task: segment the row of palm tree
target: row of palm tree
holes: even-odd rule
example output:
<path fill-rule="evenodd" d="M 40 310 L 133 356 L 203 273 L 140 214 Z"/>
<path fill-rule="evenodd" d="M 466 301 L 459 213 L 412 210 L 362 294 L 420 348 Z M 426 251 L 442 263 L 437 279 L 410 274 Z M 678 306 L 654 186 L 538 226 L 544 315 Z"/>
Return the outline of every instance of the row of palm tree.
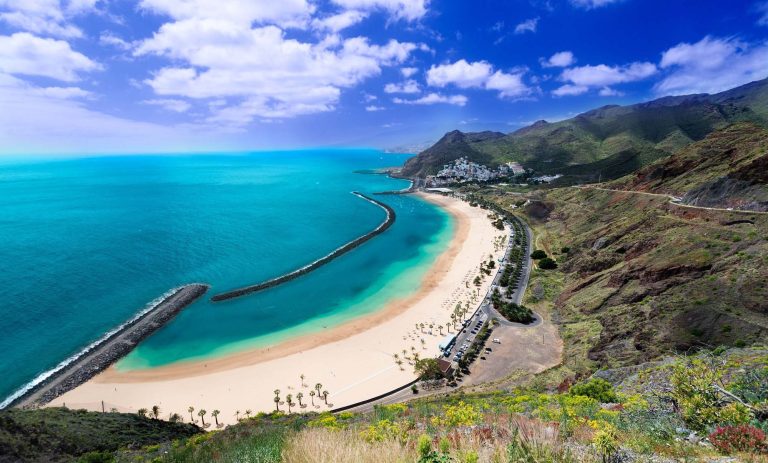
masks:
<path fill-rule="evenodd" d="M 275 396 L 273 399 L 277 412 L 280 412 L 280 405 L 286 404 L 288 408 L 288 413 L 291 413 L 291 410 L 294 405 L 294 394 L 287 394 L 285 397 L 285 401 L 282 401 L 280 397 L 281 391 L 275 388 L 274 392 Z M 314 403 L 314 398 L 317 396 L 322 398 L 326 405 L 328 405 L 327 399 L 329 394 L 328 390 L 323 390 L 323 387 L 321 383 L 317 383 L 309 393 L 311 400 L 312 407 L 317 407 Z M 302 403 L 304 396 L 303 392 L 298 392 L 295 396 L 296 399 L 300 408 L 306 408 L 306 404 Z M 304 375 L 302 373 L 301 377 L 303 386 Z"/>

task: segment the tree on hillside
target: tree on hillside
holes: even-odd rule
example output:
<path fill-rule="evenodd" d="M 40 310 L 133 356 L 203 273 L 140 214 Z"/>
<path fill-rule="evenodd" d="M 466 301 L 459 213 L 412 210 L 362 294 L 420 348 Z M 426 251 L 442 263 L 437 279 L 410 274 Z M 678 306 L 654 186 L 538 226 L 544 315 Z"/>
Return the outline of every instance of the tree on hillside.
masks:
<path fill-rule="evenodd" d="M 148 412 L 149 411 L 145 408 L 140 408 L 139 410 L 138 408 L 137 414 L 142 417 L 146 417 Z"/>
<path fill-rule="evenodd" d="M 300 408 L 304 408 L 306 407 L 303 403 L 302 405 L 303 394 L 304 393 L 300 392 L 296 394 L 297 401 Z"/>
<path fill-rule="evenodd" d="M 311 403 L 313 407 L 315 407 L 314 400 L 314 396 L 315 398 L 316 392 L 313 390 L 309 392 L 309 394 L 311 399 Z M 401 360 L 400 362 L 402 362 Z"/>
<path fill-rule="evenodd" d="M 279 396 L 275 396 L 273 400 L 275 404 L 276 408 L 276 411 L 279 412 L 280 410 L 279 408 L 280 400 Z"/>
<path fill-rule="evenodd" d="M 327 390 L 323 390 L 325 391 L 322 391 L 322 396 L 324 401 L 326 405 L 328 405 L 327 400 L 327 396 L 328 398 L 329 392 Z"/>
<path fill-rule="evenodd" d="M 415 372 L 421 380 L 441 379 L 443 376 L 436 358 L 426 358 L 425 359 L 421 359 L 415 362 L 414 369 Z"/>
<path fill-rule="evenodd" d="M 201 420 L 201 423 L 204 428 L 206 427 L 206 424 L 204 420 L 204 416 L 206 415 L 207 411 L 204 409 L 200 409 L 197 413 Z"/>
<path fill-rule="evenodd" d="M 547 255 L 545 251 L 536 249 L 533 252 L 530 256 L 532 259 L 537 260 L 547 258 Z"/>
<path fill-rule="evenodd" d="M 286 396 L 286 400 L 285 400 L 288 408 L 288 412 L 290 415 L 291 411 L 291 407 L 293 406 L 293 398 L 292 394 L 287 394 Z"/>
<path fill-rule="evenodd" d="M 161 411 L 159 406 L 157 405 L 153 405 L 151 411 L 153 416 L 155 420 L 159 419 L 159 416 Z"/>
<path fill-rule="evenodd" d="M 190 422 L 193 423 L 194 423 L 193 413 L 195 409 L 193 406 L 189 406 L 188 409 L 189 414 L 190 412 Z"/>
<path fill-rule="evenodd" d="M 215 421 L 216 427 L 220 427 L 220 425 L 217 418 L 220 413 L 220 411 L 218 410 L 213 410 L 212 412 L 212 416 L 213 416 Z"/>
<path fill-rule="evenodd" d="M 541 269 L 547 270 L 551 269 L 555 269 L 558 267 L 557 262 L 547 256 L 539 261 L 538 266 Z"/>

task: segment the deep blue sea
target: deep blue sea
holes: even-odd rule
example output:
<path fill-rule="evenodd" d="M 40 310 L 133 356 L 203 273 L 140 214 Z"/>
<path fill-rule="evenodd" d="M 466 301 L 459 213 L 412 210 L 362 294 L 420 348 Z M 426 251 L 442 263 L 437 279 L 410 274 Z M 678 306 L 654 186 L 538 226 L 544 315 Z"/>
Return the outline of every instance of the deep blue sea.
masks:
<path fill-rule="evenodd" d="M 239 154 L 167 156 L 122 156 L 40 161 L 0 161 L 0 373 L 0 401 L 139 312 L 151 301 L 174 287 L 196 281 L 213 285 L 204 300 L 197 301 L 117 364 L 120 369 L 149 368 L 174 362 L 204 358 L 269 344 L 315 331 L 379 309 L 390 300 L 415 291 L 430 264 L 447 247 L 454 226 L 446 212 L 411 196 L 393 195 L 376 198 L 394 207 L 398 219 L 389 230 L 320 269 L 276 288 L 226 302 L 212 303 L 207 299 L 215 293 L 268 279 L 303 266 L 379 225 L 386 218 L 384 210 L 349 193 L 354 190 L 369 193 L 408 187 L 408 182 L 358 171 L 401 165 L 407 157 L 370 150 L 319 150 Z"/>

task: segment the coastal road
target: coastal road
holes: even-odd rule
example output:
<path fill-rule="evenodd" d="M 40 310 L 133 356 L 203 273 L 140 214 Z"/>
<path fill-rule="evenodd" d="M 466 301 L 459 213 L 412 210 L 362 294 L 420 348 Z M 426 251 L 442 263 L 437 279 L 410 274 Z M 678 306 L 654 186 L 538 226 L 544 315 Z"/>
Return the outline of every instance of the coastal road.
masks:
<path fill-rule="evenodd" d="M 599 187 L 582 185 L 576 185 L 571 187 L 584 190 L 594 190 L 642 195 L 665 198 L 669 200 L 669 204 L 679 207 L 704 210 L 730 212 L 753 214 L 761 214 L 766 215 L 768 212 L 747 210 L 728 208 L 722 208 L 699 206 L 690 205 L 681 203 L 681 198 L 672 195 L 666 194 L 645 192 L 641 191 L 629 190 L 611 189 Z"/>
<path fill-rule="evenodd" d="M 484 322 L 493 317 L 498 317 L 506 329 L 526 326 L 505 321 L 490 305 L 490 297 L 494 287 L 498 285 L 498 281 L 504 268 L 509 263 L 505 260 L 504 265 L 498 266 L 493 282 L 484 298 L 476 310 L 462 327 L 456 341 L 449 354 L 448 359 L 452 359 L 457 349 L 466 342 L 470 344 L 475 339 L 475 334 L 471 333 L 473 327 L 477 326 L 478 322 Z M 353 412 L 365 412 L 373 410 L 374 406 L 404 402 L 408 400 L 448 392 L 454 389 L 449 387 L 445 387 L 435 390 L 420 390 L 419 394 L 414 394 L 409 388 L 396 392 L 379 399 L 358 406 L 347 410 Z M 521 220 L 522 225 L 528 237 L 522 274 L 513 300 L 519 304 L 522 300 L 529 281 L 532 262 L 530 255 L 530 247 L 533 240 L 532 231 L 525 222 Z M 515 237 L 514 228 L 509 224 L 510 233 L 504 255 L 506 259 Z M 501 369 L 494 369 L 500 378 L 507 375 L 508 371 Z M 528 329 L 542 322 L 538 316 L 534 325 L 527 325 Z"/>

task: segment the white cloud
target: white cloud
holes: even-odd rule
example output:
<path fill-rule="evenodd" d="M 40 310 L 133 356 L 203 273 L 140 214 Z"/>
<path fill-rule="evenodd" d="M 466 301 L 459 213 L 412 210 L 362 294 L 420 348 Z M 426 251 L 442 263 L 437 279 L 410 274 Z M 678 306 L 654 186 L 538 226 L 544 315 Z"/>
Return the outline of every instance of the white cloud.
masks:
<path fill-rule="evenodd" d="M 166 24 L 151 38 L 141 43 L 135 51 L 136 55 L 156 54 L 173 59 L 175 65 L 159 69 L 146 82 L 158 95 L 197 98 L 235 97 L 230 106 L 216 108 L 209 120 L 217 124 L 242 126 L 257 118 L 283 118 L 333 110 L 339 99 L 341 89 L 351 87 L 370 77 L 380 74 L 382 67 L 398 65 L 405 61 L 421 45 L 391 40 L 383 45 L 371 44 L 367 38 L 356 37 L 343 40 L 335 35 L 314 44 L 286 38 L 282 29 L 272 25 L 253 28 L 249 25 L 224 19 L 190 18 Z"/>
<path fill-rule="evenodd" d="M 588 9 L 592 9 L 601 7 L 606 6 L 610 4 L 615 3 L 622 1 L 623 0 L 571 0 L 571 3 L 575 6 L 582 8 Z"/>
<path fill-rule="evenodd" d="M 437 93 L 431 93 L 420 98 L 412 100 L 396 98 L 392 101 L 398 104 L 419 105 L 448 104 L 452 105 L 463 106 L 468 102 L 468 98 L 463 95 L 452 95 L 448 96 Z"/>
<path fill-rule="evenodd" d="M 331 0 L 336 4 L 350 10 L 369 11 L 383 10 L 387 12 L 396 19 L 401 20 L 412 21 L 422 18 L 427 12 L 427 7 L 430 0 Z"/>
<path fill-rule="evenodd" d="M 708 36 L 695 43 L 681 43 L 665 51 L 662 56 L 660 67 L 668 73 L 655 87 L 657 94 L 715 93 L 753 81 L 768 77 L 768 42 L 748 44 L 733 38 L 717 38 Z"/>
<path fill-rule="evenodd" d="M 111 46 L 125 51 L 134 48 L 132 44 L 117 36 L 110 32 L 103 32 L 99 38 L 99 43 L 102 45 Z"/>
<path fill-rule="evenodd" d="M 364 12 L 353 10 L 348 10 L 335 15 L 320 19 L 314 19 L 312 22 L 313 27 L 317 29 L 326 30 L 333 32 L 338 32 L 359 23 L 366 18 L 368 14 Z"/>
<path fill-rule="evenodd" d="M 0 71 L 9 74 L 16 74 L 47 77 L 63 81 L 74 81 L 79 80 L 79 73 L 92 71 L 100 69 L 99 65 L 80 53 L 72 50 L 69 44 L 65 41 L 53 39 L 40 38 L 25 32 L 21 32 L 8 36 L 0 36 Z"/>
<path fill-rule="evenodd" d="M 38 34 L 44 34 L 62 37 L 82 37 L 82 31 L 70 23 L 73 16 L 89 12 L 95 8 L 97 0 L 71 0 L 67 1 L 53 0 L 0 0 L 0 22 L 4 22 L 13 28 Z"/>
<path fill-rule="evenodd" d="M 437 87 L 444 87 L 448 85 L 454 85 L 460 88 L 480 88 L 499 91 L 499 97 L 515 98 L 528 95 L 534 91 L 523 82 L 524 71 L 517 71 L 511 74 L 493 70 L 493 66 L 484 61 L 470 63 L 463 59 L 454 63 L 436 66 L 432 66 L 427 72 L 427 81 L 429 85 Z"/>
<path fill-rule="evenodd" d="M 589 91 L 589 87 L 577 85 L 565 84 L 551 92 L 552 94 L 559 97 L 564 96 L 574 96 L 583 94 Z"/>
<path fill-rule="evenodd" d="M 306 25 L 315 9 L 307 0 L 221 0 L 217 1 L 205 0 L 141 0 L 140 6 L 145 9 L 157 13 L 167 15 L 176 20 L 182 20 L 200 18 L 223 21 L 241 25 L 262 24 L 275 24 L 285 27 L 302 27 Z"/>
<path fill-rule="evenodd" d="M 381 106 L 371 105 L 367 106 L 366 105 L 365 110 L 368 112 L 375 112 L 384 110 L 385 108 Z"/>
<path fill-rule="evenodd" d="M 521 72 L 514 74 L 508 74 L 500 71 L 497 71 L 490 76 L 485 84 L 485 88 L 489 90 L 498 90 L 501 97 L 514 98 L 527 95 L 531 93 L 531 89 L 522 81 L 523 73 Z"/>
<path fill-rule="evenodd" d="M 532 18 L 517 24 L 514 30 L 514 34 L 523 34 L 529 32 L 536 32 L 539 19 L 538 17 L 536 18 Z"/>
<path fill-rule="evenodd" d="M 142 103 L 150 105 L 158 106 L 166 110 L 181 113 L 188 111 L 191 107 L 190 103 L 186 101 L 177 99 L 152 99 L 148 100 L 144 100 Z"/>
<path fill-rule="evenodd" d="M 576 62 L 575 58 L 572 52 L 568 51 L 562 51 L 554 54 L 548 59 L 540 59 L 541 66 L 546 68 L 553 67 L 566 67 L 570 66 Z"/>
<path fill-rule="evenodd" d="M 603 64 L 593 66 L 589 65 L 567 69 L 562 72 L 560 79 L 578 86 L 595 87 L 600 87 L 642 80 L 651 76 L 657 72 L 657 68 L 653 63 L 645 62 L 635 62 L 624 66 L 610 66 Z"/>
<path fill-rule="evenodd" d="M 419 93 L 421 90 L 417 82 L 413 80 L 408 80 L 404 82 L 397 84 L 393 83 L 389 83 L 385 85 L 384 90 L 385 93 L 399 93 L 412 94 Z"/>
<path fill-rule="evenodd" d="M 492 66 L 488 63 L 484 61 L 469 63 L 466 60 L 462 59 L 454 63 L 436 66 L 434 64 L 427 72 L 427 81 L 430 86 L 443 87 L 450 84 L 463 88 L 482 87 L 488 79 L 492 73 Z"/>
<path fill-rule="evenodd" d="M 609 87 L 604 87 L 598 92 L 600 96 L 622 96 L 625 94 L 624 93 Z"/>
<path fill-rule="evenodd" d="M 418 72 L 418 68 L 412 67 L 405 67 L 400 69 L 401 73 L 405 78 L 409 78 L 416 74 Z"/>

